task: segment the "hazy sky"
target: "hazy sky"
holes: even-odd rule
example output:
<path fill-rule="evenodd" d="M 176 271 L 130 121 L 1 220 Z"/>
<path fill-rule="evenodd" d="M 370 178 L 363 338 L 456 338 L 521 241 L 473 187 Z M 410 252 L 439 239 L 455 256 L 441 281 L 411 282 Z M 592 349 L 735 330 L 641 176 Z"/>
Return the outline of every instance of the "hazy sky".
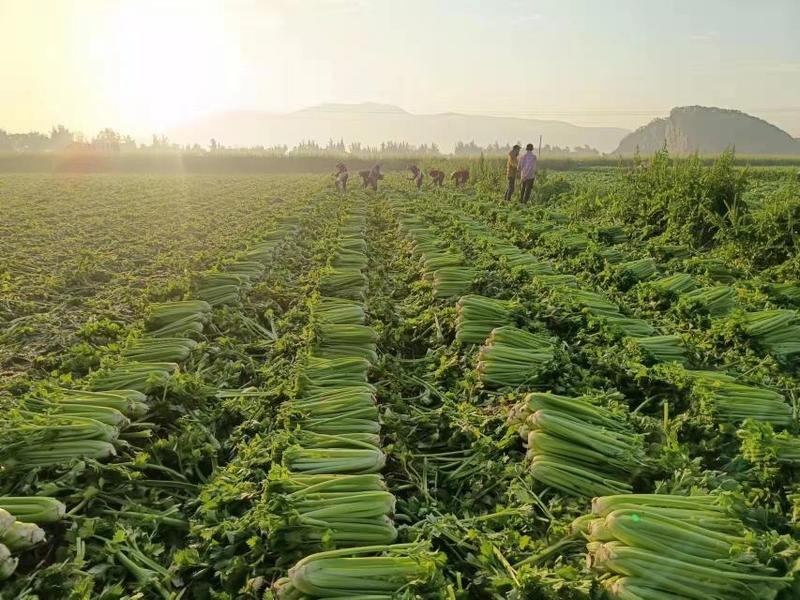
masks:
<path fill-rule="evenodd" d="M 200 114 L 229 109 L 291 110 L 323 102 L 380 102 L 396 104 L 414 113 L 450 111 L 560 119 L 583 125 L 617 125 L 634 128 L 678 105 L 697 104 L 739 108 L 766 119 L 800 137 L 800 0 L 581 0 L 303 0 L 0 0 L 0 128 L 16 131 L 47 128 L 55 122 L 92 134 L 106 125 L 141 136 L 162 131 Z"/>

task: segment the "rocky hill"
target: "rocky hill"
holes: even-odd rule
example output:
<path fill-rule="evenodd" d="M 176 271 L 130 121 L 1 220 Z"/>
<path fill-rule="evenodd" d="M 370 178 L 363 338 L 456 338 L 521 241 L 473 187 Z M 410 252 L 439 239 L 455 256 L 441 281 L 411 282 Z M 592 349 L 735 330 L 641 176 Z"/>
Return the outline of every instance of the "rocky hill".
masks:
<path fill-rule="evenodd" d="M 800 141 L 779 128 L 763 120 L 740 111 L 709 107 L 692 106 L 673 108 L 668 118 L 658 118 L 623 138 L 614 154 L 631 155 L 638 149 L 641 154 L 653 154 L 665 145 L 670 153 L 679 155 L 697 152 L 704 154 L 718 154 L 733 145 L 738 154 L 775 155 L 800 154 Z"/>

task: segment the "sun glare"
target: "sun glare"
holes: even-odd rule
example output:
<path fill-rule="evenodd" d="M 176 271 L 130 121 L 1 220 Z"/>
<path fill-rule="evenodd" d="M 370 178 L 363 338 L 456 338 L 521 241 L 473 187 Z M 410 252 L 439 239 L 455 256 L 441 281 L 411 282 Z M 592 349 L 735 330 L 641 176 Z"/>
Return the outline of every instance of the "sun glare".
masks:
<path fill-rule="evenodd" d="M 167 4 L 150 3 L 153 10 L 141 10 L 144 3 L 117 9 L 108 22 L 112 25 L 105 31 L 93 32 L 90 52 L 96 64 L 97 86 L 116 108 L 119 121 L 139 130 L 164 130 L 201 114 L 221 109 L 235 101 L 240 86 L 241 62 L 237 48 L 226 33 L 224 15 L 212 6 L 199 2 L 191 15 L 170 12 Z"/>

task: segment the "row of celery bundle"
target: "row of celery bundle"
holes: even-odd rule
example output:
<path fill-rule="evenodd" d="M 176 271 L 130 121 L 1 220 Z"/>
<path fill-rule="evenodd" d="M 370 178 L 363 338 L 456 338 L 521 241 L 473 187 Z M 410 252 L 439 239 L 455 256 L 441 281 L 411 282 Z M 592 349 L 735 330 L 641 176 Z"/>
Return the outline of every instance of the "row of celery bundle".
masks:
<path fill-rule="evenodd" d="M 438 572 L 435 556 L 426 549 L 392 544 L 398 535 L 393 522 L 395 500 L 379 474 L 386 460 L 380 447 L 378 411 L 374 387 L 367 382 L 368 369 L 376 359 L 376 334 L 365 323 L 363 307 L 351 299 L 363 298 L 366 279 L 358 268 L 353 268 L 349 284 L 332 286 L 329 274 L 320 279 L 320 293 L 336 292 L 345 298 L 321 296 L 311 302 L 313 337 L 309 355 L 298 371 L 298 396 L 283 405 L 291 425 L 281 452 L 281 464 L 273 468 L 266 489 L 262 525 L 276 547 L 297 550 L 326 549 L 303 557 L 273 587 L 274 594 L 284 600 L 342 597 L 389 599 L 410 585 L 425 582 Z"/>
<path fill-rule="evenodd" d="M 768 549 L 758 547 L 760 541 L 727 506 L 723 497 L 707 495 L 680 496 L 652 494 L 626 494 L 594 498 L 591 513 L 577 520 L 572 526 L 587 537 L 590 566 L 601 575 L 601 581 L 610 598 L 622 600 L 757 600 L 772 598 L 791 583 L 792 578 L 779 576 L 776 571 L 763 563 L 763 557 L 771 555 Z"/>
<path fill-rule="evenodd" d="M 632 492 L 630 481 L 647 466 L 642 435 L 636 434 L 623 415 L 603 407 L 601 402 L 621 399 L 619 395 L 567 397 L 549 393 L 531 393 L 510 413 L 509 422 L 515 426 L 527 445 L 531 473 L 537 481 L 567 494 L 584 497 L 618 493 Z"/>
<path fill-rule="evenodd" d="M 399 219 L 400 223 L 406 234 L 413 242 L 413 253 L 422 260 L 426 277 L 433 278 L 433 290 L 435 298 L 449 298 L 462 295 L 470 290 L 476 277 L 476 270 L 464 265 L 464 258 L 462 254 L 453 250 L 442 243 L 438 235 L 432 227 L 422 223 L 418 217 L 405 214 Z"/>

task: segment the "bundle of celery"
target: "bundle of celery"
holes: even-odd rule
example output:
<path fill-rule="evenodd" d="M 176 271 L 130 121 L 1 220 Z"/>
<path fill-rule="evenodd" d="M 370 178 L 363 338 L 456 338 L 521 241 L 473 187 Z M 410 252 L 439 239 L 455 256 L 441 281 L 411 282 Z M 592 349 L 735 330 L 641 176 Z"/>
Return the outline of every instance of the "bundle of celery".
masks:
<path fill-rule="evenodd" d="M 365 240 L 362 235 L 358 234 L 348 236 L 344 236 L 339 239 L 338 243 L 340 250 L 358 252 L 362 254 L 367 254 L 367 245 Z"/>
<path fill-rule="evenodd" d="M 578 306 L 585 313 L 593 318 L 601 321 L 608 327 L 625 335 L 636 337 L 644 337 L 652 335 L 654 331 L 653 327 L 644 320 L 626 317 L 621 313 L 618 305 L 609 300 L 601 294 L 587 290 L 577 289 L 564 289 L 559 293 L 559 297 L 565 304 Z"/>
<path fill-rule="evenodd" d="M 741 454 L 749 461 L 757 464 L 772 462 L 783 465 L 787 465 L 794 468 L 800 466 L 800 437 L 785 431 L 776 433 L 770 423 L 749 420 L 737 431 L 737 435 L 741 441 Z"/>
<path fill-rule="evenodd" d="M 622 316 L 618 305 L 612 302 L 602 295 L 598 293 L 586 290 L 578 289 L 573 290 L 565 290 L 562 296 L 565 302 L 576 305 L 593 317 L 611 317 Z"/>
<path fill-rule="evenodd" d="M 596 231 L 597 236 L 599 240 L 611 245 L 622 244 L 628 240 L 628 235 L 622 226 L 612 224 L 612 225 L 599 226 Z"/>
<path fill-rule="evenodd" d="M 552 367 L 554 356 L 552 341 L 548 338 L 510 326 L 504 326 L 493 330 L 480 350 L 477 360 L 477 372 L 483 384 L 489 387 L 516 387 L 524 385 L 534 385 L 544 372 Z"/>
<path fill-rule="evenodd" d="M 434 271 L 433 288 L 435 297 L 440 298 L 447 298 L 455 296 L 459 296 L 469 291 L 476 276 L 476 270 L 470 267 L 454 267 L 442 268 Z"/>
<path fill-rule="evenodd" d="M 306 394 L 311 394 L 336 388 L 363 384 L 367 383 L 367 373 L 370 367 L 370 363 L 367 359 L 355 357 L 334 358 L 330 359 L 311 356 L 300 370 L 299 381 L 300 389 Z"/>
<path fill-rule="evenodd" d="M 756 600 L 775 597 L 776 593 L 790 584 L 792 577 L 778 577 L 774 570 L 758 562 L 759 548 L 752 547 L 760 541 L 741 522 L 724 508 L 724 500 L 715 496 L 676 496 L 652 494 L 629 494 L 594 498 L 591 515 L 578 520 L 575 525 L 583 531 L 588 539 L 587 547 L 592 567 L 602 574 L 603 585 L 611 598 L 625 600 L 673 599 L 678 600 Z"/>
<path fill-rule="evenodd" d="M 471 344 L 478 344 L 483 342 L 489 335 L 493 329 L 505 325 L 511 324 L 513 317 L 511 302 L 497 300 L 477 295 L 467 295 L 461 297 L 456 306 L 457 312 L 455 340 L 460 343 Z"/>
<path fill-rule="evenodd" d="M 510 420 L 517 425 L 519 433 L 527 443 L 532 476 L 542 483 L 568 494 L 588 497 L 612 493 L 627 493 L 631 491 L 629 482 L 645 464 L 643 441 L 622 418 L 599 405 L 596 398 L 586 396 L 573 398 L 544 393 L 531 393 L 513 413 Z"/>
<path fill-rule="evenodd" d="M 628 338 L 634 347 L 638 349 L 645 357 L 652 361 L 657 363 L 664 362 L 673 362 L 684 363 L 688 361 L 685 352 L 685 348 L 680 337 L 673 335 L 664 335 L 660 336 L 638 337 Z"/>
<path fill-rule="evenodd" d="M 241 259 L 224 265 L 223 268 L 226 273 L 233 274 L 239 277 L 242 283 L 258 279 L 263 276 L 265 268 L 261 262 L 251 260 Z"/>
<path fill-rule="evenodd" d="M 323 273 L 320 278 L 319 285 L 320 292 L 324 295 L 352 299 L 359 299 L 362 297 L 367 284 L 367 278 L 359 269 L 345 268 L 336 269 Z"/>
<path fill-rule="evenodd" d="M 463 255 L 450 251 L 437 251 L 426 250 L 423 255 L 423 262 L 424 270 L 426 274 L 434 273 L 436 270 L 449 267 L 459 267 L 463 265 L 464 261 Z"/>
<path fill-rule="evenodd" d="M 360 269 L 366 268 L 368 261 L 366 254 L 357 250 L 340 249 L 332 260 L 332 265 L 337 268 Z"/>
<path fill-rule="evenodd" d="M 363 305 L 357 301 L 330 297 L 319 297 L 315 302 L 311 304 L 311 312 L 312 318 L 315 322 L 329 324 L 352 324 L 363 325 L 365 321 L 365 315 Z"/>
<path fill-rule="evenodd" d="M 733 283 L 742 276 L 741 272 L 716 259 L 701 257 L 696 257 L 684 260 L 684 265 L 689 272 L 703 274 L 718 282 L 728 284 Z"/>
<path fill-rule="evenodd" d="M 691 275 L 684 273 L 677 273 L 649 282 L 649 287 L 656 290 L 662 294 L 670 296 L 676 296 L 690 292 L 696 289 L 698 284 Z"/>
<path fill-rule="evenodd" d="M 617 272 L 620 279 L 629 283 L 644 281 L 653 277 L 659 272 L 654 260 L 647 258 L 621 263 L 617 268 Z"/>
<path fill-rule="evenodd" d="M 324 598 L 345 598 L 369 600 L 390 600 L 402 592 L 411 592 L 410 586 L 422 586 L 433 583 L 439 572 L 441 559 L 426 547 L 412 544 L 366 546 L 323 552 L 304 557 L 289 570 L 288 576 L 277 581 L 273 588 L 279 600 L 296 600 Z"/>
<path fill-rule="evenodd" d="M 20 409 L 41 414 L 70 416 L 90 418 L 120 430 L 128 426 L 131 422 L 121 411 L 113 407 L 95 404 L 84 404 L 46 400 L 35 398 L 26 398 L 20 402 Z"/>
<path fill-rule="evenodd" d="M 651 336 L 655 331 L 652 325 L 646 321 L 636 318 L 630 318 L 619 316 L 608 316 L 605 320 L 607 326 L 612 329 L 617 330 L 623 334 L 634 337 L 644 337 Z"/>
<path fill-rule="evenodd" d="M 688 371 L 693 381 L 692 394 L 699 403 L 700 410 L 710 415 L 715 421 L 727 423 L 741 423 L 748 418 L 781 426 L 789 426 L 792 421 L 792 408 L 781 394 L 773 390 L 740 384 L 731 377 L 712 372 L 698 371 Z"/>
<path fill-rule="evenodd" d="M 109 408 L 117 410 L 127 417 L 133 419 L 142 418 L 150 409 L 146 402 L 147 398 L 145 394 L 137 390 L 123 389 L 110 390 L 101 392 L 97 391 L 75 390 L 61 388 L 57 393 L 57 397 L 52 401 L 64 407 L 64 412 L 69 413 L 72 406 Z"/>
<path fill-rule="evenodd" d="M 577 254 L 587 249 L 590 241 L 587 235 L 579 232 L 575 233 L 561 231 L 548 234 L 548 240 L 552 243 L 554 247 L 560 248 L 570 254 Z"/>
<path fill-rule="evenodd" d="M 553 275 L 544 274 L 536 276 L 536 281 L 547 287 L 565 287 L 575 289 L 577 289 L 577 280 L 575 276 L 567 274 L 551 274 Z"/>
<path fill-rule="evenodd" d="M 793 282 L 789 282 L 770 284 L 767 286 L 767 290 L 770 296 L 794 305 L 800 305 L 800 282 L 795 281 Z"/>
<path fill-rule="evenodd" d="M 127 362 L 115 367 L 100 371 L 92 375 L 89 385 L 90 389 L 96 391 L 104 391 L 122 389 L 128 389 L 146 393 L 153 387 L 163 385 L 170 376 L 179 366 L 173 362 Z"/>
<path fill-rule="evenodd" d="M 384 467 L 386 457 L 380 449 L 365 443 L 364 447 L 352 448 L 337 447 L 323 448 L 305 448 L 299 445 L 291 445 L 283 451 L 283 464 L 290 470 L 295 472 L 313 474 L 347 474 L 376 473 Z"/>
<path fill-rule="evenodd" d="M 375 433 L 379 432 L 378 411 L 374 395 L 374 388 L 368 384 L 346 387 L 337 387 L 330 389 L 322 389 L 314 393 L 307 393 L 301 398 L 292 400 L 286 404 L 286 409 L 304 431 L 329 434 L 352 433 Z"/>
<path fill-rule="evenodd" d="M 341 547 L 393 543 L 397 536 L 397 532 L 391 520 L 394 513 L 395 497 L 387 491 L 380 476 L 376 474 L 350 475 L 310 475 L 285 473 L 282 477 L 270 481 L 267 486 L 266 499 L 266 515 L 261 525 L 268 533 L 273 543 L 289 548 L 313 546 L 335 545 Z"/>
<path fill-rule="evenodd" d="M 146 337 L 134 339 L 122 352 L 122 356 L 131 361 L 146 362 L 179 362 L 185 360 L 198 343 L 191 339 L 183 337 L 162 337 L 158 338 Z"/>
<path fill-rule="evenodd" d="M 754 339 L 762 346 L 782 360 L 789 361 L 800 355 L 800 322 L 796 311 L 784 309 L 775 309 L 756 312 L 749 312 L 744 314 L 741 324 L 742 329 L 746 335 Z"/>
<path fill-rule="evenodd" d="M 180 336 L 189 333 L 201 333 L 212 307 L 210 304 L 202 300 L 186 300 L 151 305 L 149 315 L 146 321 L 146 328 L 150 335 L 158 337 Z"/>
<path fill-rule="evenodd" d="M 730 312 L 733 308 L 736 294 L 734 290 L 727 286 L 716 286 L 697 289 L 686 292 L 681 298 L 678 305 L 678 309 L 690 314 L 699 312 L 713 316 L 721 316 Z"/>
<path fill-rule="evenodd" d="M 46 524 L 58 522 L 63 518 L 66 512 L 66 508 L 64 504 L 54 498 L 41 496 L 26 496 L 20 497 L 8 496 L 0 497 L 0 510 L 4 510 L 11 514 L 14 518 L 25 522 L 39 524 Z"/>
<path fill-rule="evenodd" d="M 314 351 L 315 356 L 327 358 L 350 357 L 362 357 L 374 363 L 377 359 L 376 348 L 377 336 L 373 329 L 364 325 L 322 323 L 315 328 L 316 340 Z"/>
<path fill-rule="evenodd" d="M 622 262 L 625 257 L 619 249 L 611 247 L 612 248 L 603 248 L 599 250 L 600 256 L 606 261 L 611 264 L 617 264 Z"/>

